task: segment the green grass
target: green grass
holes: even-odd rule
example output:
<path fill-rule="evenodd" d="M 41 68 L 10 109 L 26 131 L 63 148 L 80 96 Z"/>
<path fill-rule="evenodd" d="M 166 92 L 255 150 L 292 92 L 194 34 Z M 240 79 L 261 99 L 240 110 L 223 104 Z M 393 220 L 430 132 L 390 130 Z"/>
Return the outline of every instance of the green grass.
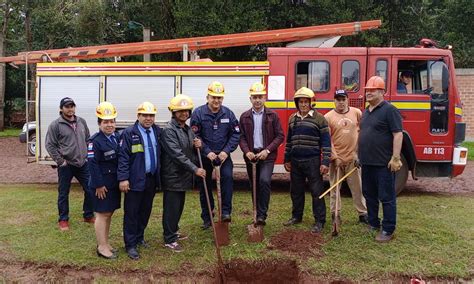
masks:
<path fill-rule="evenodd" d="M 149 226 L 146 232 L 146 239 L 150 241 L 152 247 L 142 253 L 142 259 L 137 262 L 129 260 L 123 249 L 123 242 L 121 234 L 123 211 L 118 209 L 113 218 L 110 238 L 113 246 L 121 249 L 118 261 L 105 261 L 95 256 L 95 236 L 93 227 L 81 221 L 82 193 L 80 188 L 74 186 L 70 198 L 71 231 L 62 233 L 57 228 L 56 189 L 55 185 L 0 185 L 0 255 L 14 256 L 17 260 L 101 269 L 112 272 L 134 270 L 159 271 L 169 275 L 186 267 L 187 274 L 208 271 L 215 267 L 215 254 L 210 231 L 201 231 L 198 192 L 188 193 L 184 213 L 180 223 L 181 230 L 190 235 L 190 239 L 183 242 L 185 251 L 179 255 L 163 248 L 161 223 L 162 205 L 162 193 L 157 194 Z M 301 270 L 319 277 L 327 277 L 357 281 L 383 279 L 405 276 L 460 278 L 472 279 L 474 263 L 474 214 L 473 197 L 425 195 L 401 196 L 398 200 L 398 223 L 395 240 L 388 244 L 376 244 L 373 239 L 374 235 L 367 232 L 363 226 L 357 223 L 357 217 L 350 198 L 343 197 L 342 230 L 340 237 L 331 239 L 329 225 L 324 229 L 324 237 L 327 241 L 322 248 L 325 255 L 321 258 L 296 259 Z M 290 216 L 291 204 L 289 194 L 280 192 L 272 194 L 268 223 L 265 229 L 265 242 L 258 244 L 246 243 L 247 232 L 245 226 L 249 223 L 251 206 L 249 192 L 235 192 L 233 222 L 230 229 L 231 244 L 223 249 L 223 256 L 225 261 L 237 258 L 252 260 L 286 257 L 284 253 L 266 248 L 270 237 L 285 229 L 281 224 Z M 307 195 L 304 221 L 295 228 L 308 231 L 313 222 L 311 215 L 310 196 Z"/>
<path fill-rule="evenodd" d="M 468 160 L 474 160 L 474 142 L 463 142 L 462 145 L 463 146 L 467 148 L 468 148 Z"/>
<path fill-rule="evenodd" d="M 4 131 L 0 131 L 0 138 L 3 137 L 18 137 L 21 131 L 21 128 L 5 128 Z"/>

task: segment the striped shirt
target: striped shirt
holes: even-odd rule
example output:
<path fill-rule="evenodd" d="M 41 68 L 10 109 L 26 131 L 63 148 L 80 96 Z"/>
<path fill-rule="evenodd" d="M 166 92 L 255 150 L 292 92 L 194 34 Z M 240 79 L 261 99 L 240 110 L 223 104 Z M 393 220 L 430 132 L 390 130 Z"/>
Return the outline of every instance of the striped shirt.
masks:
<path fill-rule="evenodd" d="M 331 150 L 331 145 L 328 124 L 324 116 L 314 110 L 304 117 L 300 115 L 294 114 L 289 119 L 288 131 L 285 149 L 285 155 L 284 159 L 285 163 L 294 160 L 307 160 L 322 156 L 322 165 L 328 166 L 330 162 Z"/>

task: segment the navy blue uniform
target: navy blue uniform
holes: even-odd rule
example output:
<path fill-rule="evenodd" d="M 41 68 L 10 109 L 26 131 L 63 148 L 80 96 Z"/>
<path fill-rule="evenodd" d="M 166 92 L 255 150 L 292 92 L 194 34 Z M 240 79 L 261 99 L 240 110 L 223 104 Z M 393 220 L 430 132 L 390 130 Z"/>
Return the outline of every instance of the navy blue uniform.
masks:
<path fill-rule="evenodd" d="M 159 139 L 161 133 L 159 127 L 152 125 L 152 127 L 156 142 L 153 149 L 156 156 L 156 168 L 154 173 L 146 173 L 144 140 L 138 128 L 138 120 L 134 125 L 129 127 L 123 131 L 121 138 L 120 145 L 119 161 L 117 177 L 119 181 L 129 180 L 130 191 L 125 194 L 124 209 L 124 223 L 123 227 L 124 239 L 126 249 L 132 248 L 136 248 L 138 244 L 144 241 L 144 231 L 147 226 L 153 205 L 153 200 L 157 189 L 160 185 L 160 148 Z"/>
<path fill-rule="evenodd" d="M 213 168 L 210 160 L 206 156 L 211 152 L 218 154 L 223 151 L 227 153 L 229 157 L 225 161 L 220 167 L 222 196 L 222 215 L 230 215 L 232 210 L 233 176 L 233 164 L 230 155 L 237 147 L 240 139 L 240 131 L 238 121 L 234 114 L 229 108 L 222 106 L 217 113 L 212 113 L 207 104 L 205 104 L 195 109 L 191 117 L 191 127 L 197 137 L 202 140 L 203 167 L 206 171 L 206 182 L 209 190 L 211 189 L 212 175 Z M 205 223 L 210 221 L 210 215 L 208 211 L 207 204 L 204 192 L 204 187 L 201 181 L 200 186 L 200 198 L 202 211 L 201 216 Z M 212 194 L 210 195 L 211 209 L 214 210 L 214 200 Z"/>
<path fill-rule="evenodd" d="M 94 212 L 112 212 L 120 207 L 121 198 L 121 194 L 119 190 L 119 184 L 117 178 L 118 156 L 119 148 L 118 141 L 119 141 L 117 132 L 108 138 L 103 132 L 99 131 L 89 139 L 88 148 L 88 163 L 90 175 L 89 188 L 94 201 Z M 101 187 L 105 186 L 107 190 L 105 199 L 100 199 L 95 195 L 96 189 Z"/>

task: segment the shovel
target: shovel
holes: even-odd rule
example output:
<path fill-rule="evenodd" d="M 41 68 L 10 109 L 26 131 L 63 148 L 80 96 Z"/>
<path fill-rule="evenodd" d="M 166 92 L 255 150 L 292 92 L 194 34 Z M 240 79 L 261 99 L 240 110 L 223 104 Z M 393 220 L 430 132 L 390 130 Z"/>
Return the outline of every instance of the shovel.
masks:
<path fill-rule="evenodd" d="M 335 195 L 336 193 L 336 202 L 335 207 L 334 218 L 332 221 L 332 236 L 336 236 L 339 234 L 340 230 L 340 225 L 339 208 L 338 206 L 340 201 L 340 190 L 341 184 L 342 183 L 338 182 L 336 188 Z M 337 168 L 336 177 L 338 180 L 340 176 L 340 168 Z"/>
<path fill-rule="evenodd" d="M 319 199 L 321 199 L 328 193 L 337 186 L 349 176 L 357 169 L 355 166 L 354 168 L 341 178 L 327 190 L 319 196 Z"/>
<path fill-rule="evenodd" d="M 252 162 L 251 160 L 252 168 L 252 183 L 253 199 L 253 224 L 247 225 L 248 235 L 247 241 L 251 243 L 260 242 L 262 242 L 264 238 L 263 230 L 263 226 L 257 225 L 257 220 L 256 189 L 256 171 L 257 162 Z"/>
<path fill-rule="evenodd" d="M 220 172 L 220 165 L 213 165 L 215 170 L 216 178 L 217 195 L 218 205 L 218 222 L 214 223 L 215 231 L 216 229 L 217 240 L 220 246 L 225 246 L 229 245 L 230 241 L 229 236 L 229 229 L 228 222 L 222 222 L 222 205 L 221 188 L 220 177 L 221 179 Z"/>
<path fill-rule="evenodd" d="M 218 269 L 217 274 L 218 272 L 219 279 L 218 283 L 225 283 L 225 280 L 224 267 L 220 251 L 220 245 L 218 239 L 219 241 L 217 230 L 214 222 L 211 222 L 212 227 L 213 229 L 213 233 L 214 243 L 216 248 L 216 252 L 218 265 Z M 209 212 L 212 212 L 209 194 L 205 178 L 203 178 L 204 187 L 207 204 Z M 200 150 L 201 149 L 197 148 L 197 152 L 200 165 L 201 168 L 203 168 L 203 165 Z M 211 215 L 212 217 L 212 213 L 210 213 Z"/>

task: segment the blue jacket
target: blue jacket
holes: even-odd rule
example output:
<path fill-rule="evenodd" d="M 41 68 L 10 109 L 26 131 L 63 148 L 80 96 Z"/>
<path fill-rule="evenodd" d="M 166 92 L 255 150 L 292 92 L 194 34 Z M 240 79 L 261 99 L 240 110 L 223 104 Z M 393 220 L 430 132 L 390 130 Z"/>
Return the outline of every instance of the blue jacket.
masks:
<path fill-rule="evenodd" d="M 103 132 L 99 131 L 91 137 L 88 142 L 87 154 L 90 176 L 89 187 L 94 190 L 97 188 L 104 186 L 109 190 L 112 189 L 118 189 L 117 172 L 119 147 L 118 143 L 119 139 L 119 133 L 114 133 L 117 143 L 112 143 Z"/>
<path fill-rule="evenodd" d="M 236 149 L 239 143 L 240 135 L 239 123 L 233 112 L 229 108 L 222 106 L 218 113 L 212 113 L 207 104 L 197 107 L 193 113 L 192 113 L 190 125 L 196 136 L 202 140 L 202 153 L 207 156 L 211 151 L 218 154 L 222 151 L 226 152 L 228 155 Z"/>
<path fill-rule="evenodd" d="M 144 191 L 146 178 L 145 171 L 145 164 L 144 141 L 138 128 L 138 120 L 135 124 L 125 129 L 122 133 L 120 143 L 120 148 L 118 170 L 117 177 L 119 181 L 129 180 L 130 185 L 130 190 L 135 191 Z M 156 161 L 157 168 L 155 173 L 156 185 L 160 187 L 160 145 L 159 141 L 161 133 L 160 128 L 153 124 L 152 126 L 157 144 L 155 150 L 157 158 Z"/>

